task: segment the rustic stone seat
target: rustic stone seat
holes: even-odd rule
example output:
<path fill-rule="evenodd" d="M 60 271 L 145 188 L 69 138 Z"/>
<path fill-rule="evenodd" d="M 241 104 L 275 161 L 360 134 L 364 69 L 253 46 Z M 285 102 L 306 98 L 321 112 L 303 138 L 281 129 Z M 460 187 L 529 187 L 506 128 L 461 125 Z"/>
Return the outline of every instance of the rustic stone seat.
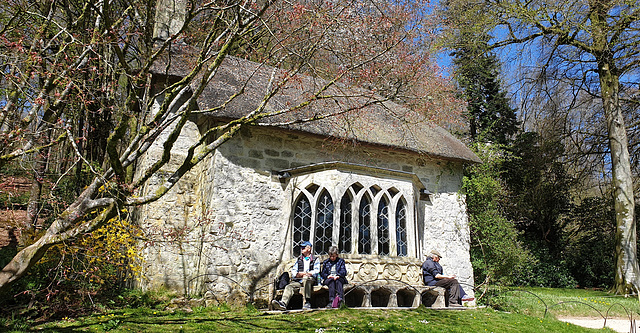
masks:
<path fill-rule="evenodd" d="M 349 284 L 344 285 L 346 305 L 350 307 L 417 307 L 421 304 L 433 308 L 445 307 L 445 292 L 444 288 L 422 285 L 421 263 L 414 259 L 408 258 L 391 258 L 372 256 L 368 257 L 358 256 L 344 256 L 347 266 Z M 315 285 L 313 291 L 311 303 L 312 308 L 323 308 L 329 301 L 327 286 Z M 298 292 L 291 299 L 288 307 L 294 309 L 302 307 L 302 297 Z M 277 290 L 271 285 L 271 300 L 281 298 L 283 290 Z M 277 277 L 282 272 L 289 269 L 295 260 L 293 260 L 281 265 Z"/>

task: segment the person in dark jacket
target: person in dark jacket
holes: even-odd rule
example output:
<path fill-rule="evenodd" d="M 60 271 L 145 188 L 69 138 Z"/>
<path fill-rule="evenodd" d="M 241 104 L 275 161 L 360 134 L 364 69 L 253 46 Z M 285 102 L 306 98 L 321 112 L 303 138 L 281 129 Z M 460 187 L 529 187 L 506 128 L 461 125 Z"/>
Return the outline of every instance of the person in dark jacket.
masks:
<path fill-rule="evenodd" d="M 442 287 L 446 289 L 449 295 L 449 307 L 461 307 L 461 301 L 470 301 L 474 299 L 467 297 L 464 291 L 461 287 L 455 275 L 444 275 L 442 266 L 439 263 L 441 256 L 439 252 L 433 249 L 422 266 L 422 272 L 425 285 Z"/>
<path fill-rule="evenodd" d="M 344 259 L 338 257 L 338 248 L 335 246 L 331 246 L 328 251 L 329 258 L 324 261 L 322 265 L 322 269 L 320 274 L 323 279 L 323 284 L 328 286 L 330 302 L 327 307 L 337 308 L 344 299 L 344 292 L 343 285 L 347 283 L 346 274 L 347 276 L 346 264 Z"/>
<path fill-rule="evenodd" d="M 294 294 L 302 288 L 304 297 L 303 308 L 305 310 L 311 309 L 311 296 L 313 289 L 313 287 L 317 280 L 317 277 L 320 271 L 320 261 L 312 253 L 312 244 L 308 241 L 304 241 L 300 244 L 301 250 L 301 255 L 293 265 L 290 271 L 290 275 L 292 279 L 290 283 L 284 288 L 283 295 L 281 300 L 272 300 L 272 306 L 278 310 L 286 310 L 290 299 Z"/>

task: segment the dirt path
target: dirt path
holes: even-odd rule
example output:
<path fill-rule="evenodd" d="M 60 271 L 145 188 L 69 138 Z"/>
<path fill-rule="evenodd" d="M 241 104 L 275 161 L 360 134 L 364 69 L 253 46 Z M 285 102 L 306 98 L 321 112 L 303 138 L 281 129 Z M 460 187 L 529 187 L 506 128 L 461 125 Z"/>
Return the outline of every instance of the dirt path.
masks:
<path fill-rule="evenodd" d="M 612 318 L 606 320 L 606 327 L 611 329 L 617 332 L 622 332 L 633 333 L 640 332 L 639 327 L 640 322 L 634 321 L 633 328 L 631 325 L 631 321 L 628 319 L 610 319 Z M 577 325 L 584 327 L 590 328 L 601 329 L 604 327 L 604 319 L 597 317 L 560 317 L 559 320 Z"/>

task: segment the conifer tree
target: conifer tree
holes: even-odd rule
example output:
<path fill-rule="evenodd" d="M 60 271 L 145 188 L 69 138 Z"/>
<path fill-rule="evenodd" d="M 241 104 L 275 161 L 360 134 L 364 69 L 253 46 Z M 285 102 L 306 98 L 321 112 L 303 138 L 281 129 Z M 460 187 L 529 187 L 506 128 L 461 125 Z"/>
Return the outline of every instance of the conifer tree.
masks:
<path fill-rule="evenodd" d="M 452 53 L 454 57 L 453 62 L 455 69 L 455 78 L 462 91 L 463 98 L 468 102 L 467 106 L 469 126 L 469 134 L 473 142 L 482 141 L 507 144 L 518 129 L 518 123 L 514 109 L 510 107 L 506 92 L 502 90 L 500 81 L 498 77 L 500 66 L 495 54 L 487 51 L 485 37 L 472 37 L 471 40 L 475 39 L 480 42 L 461 42 L 456 50 Z"/>

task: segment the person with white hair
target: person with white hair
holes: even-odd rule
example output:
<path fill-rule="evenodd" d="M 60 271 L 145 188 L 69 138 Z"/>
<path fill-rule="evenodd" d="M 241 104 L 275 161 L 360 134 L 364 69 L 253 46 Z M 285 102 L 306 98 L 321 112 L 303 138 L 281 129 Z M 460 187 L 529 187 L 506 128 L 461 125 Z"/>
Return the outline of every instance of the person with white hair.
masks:
<path fill-rule="evenodd" d="M 461 287 L 455 275 L 444 275 L 442 266 L 439 263 L 441 256 L 437 250 L 432 250 L 425 261 L 422 265 L 423 283 L 428 286 L 436 286 L 445 288 L 449 296 L 449 307 L 462 307 L 461 301 L 470 301 L 474 298 L 467 297 L 464 291 Z"/>
<path fill-rule="evenodd" d="M 275 309 L 282 310 L 286 310 L 290 299 L 295 293 L 302 288 L 304 297 L 303 308 L 305 310 L 311 309 L 311 295 L 313 291 L 313 287 L 317 281 L 317 277 L 320 272 L 320 260 L 312 254 L 312 244 L 308 241 L 303 241 L 300 245 L 301 251 L 301 255 L 292 267 L 290 272 L 292 280 L 284 289 L 283 295 L 281 300 L 273 300 L 272 304 Z"/>

